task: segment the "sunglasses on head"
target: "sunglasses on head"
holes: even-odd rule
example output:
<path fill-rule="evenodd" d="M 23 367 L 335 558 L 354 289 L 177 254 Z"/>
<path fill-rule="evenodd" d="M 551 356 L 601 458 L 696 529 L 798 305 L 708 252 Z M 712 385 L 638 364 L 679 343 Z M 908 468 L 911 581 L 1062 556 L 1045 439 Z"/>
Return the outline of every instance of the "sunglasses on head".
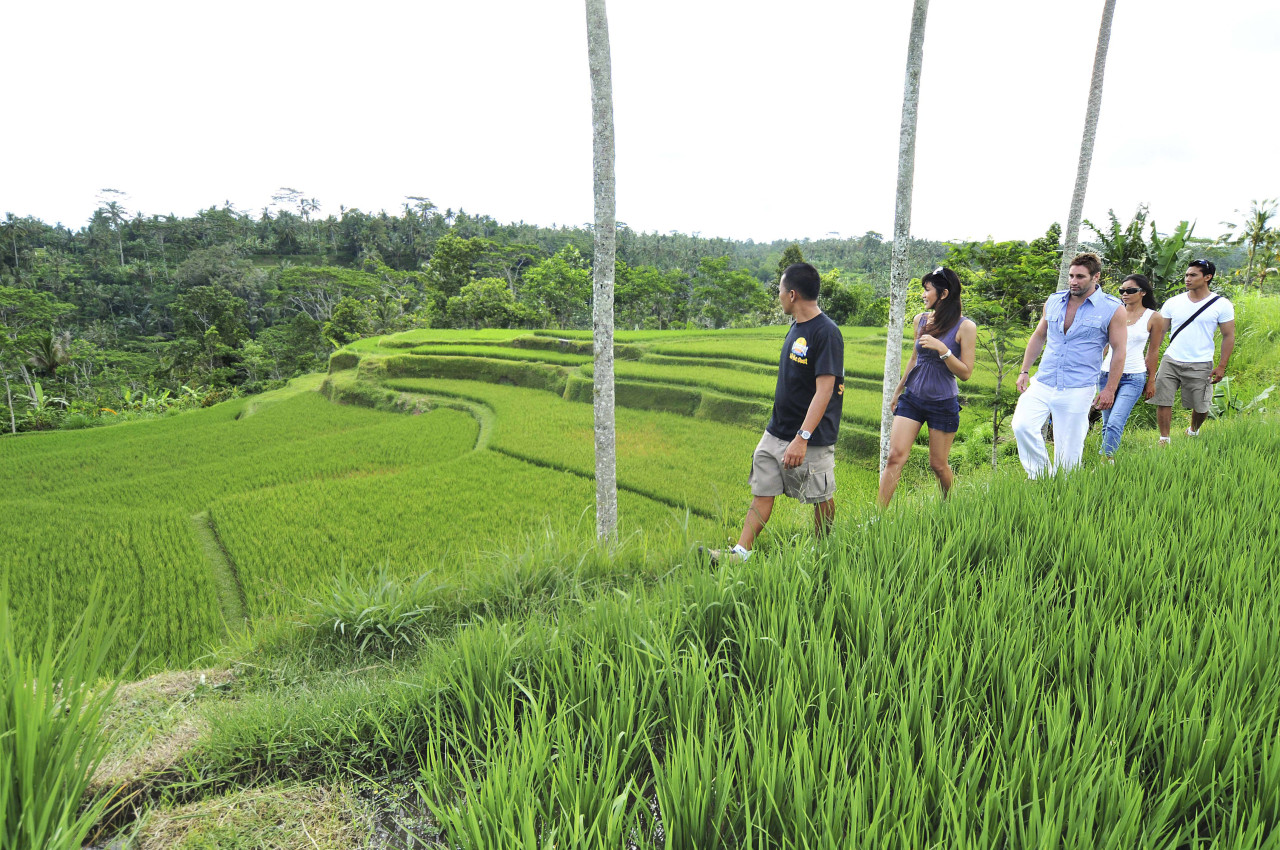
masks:
<path fill-rule="evenodd" d="M 1118 290 L 1120 294 L 1124 295 L 1137 293 L 1142 291 L 1141 288 L 1133 287 L 1128 288 L 1122 288 Z"/>
<path fill-rule="evenodd" d="M 1197 259 L 1190 262 L 1187 266 L 1194 266 L 1206 269 L 1209 267 L 1209 261 L 1205 259 Z"/>

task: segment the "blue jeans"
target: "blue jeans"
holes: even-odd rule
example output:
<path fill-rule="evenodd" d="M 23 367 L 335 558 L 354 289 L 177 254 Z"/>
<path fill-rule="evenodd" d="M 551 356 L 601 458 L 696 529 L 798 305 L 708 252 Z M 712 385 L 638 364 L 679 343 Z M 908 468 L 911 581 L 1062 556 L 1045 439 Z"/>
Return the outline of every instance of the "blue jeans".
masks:
<path fill-rule="evenodd" d="M 1103 433 L 1103 445 L 1100 453 L 1112 457 L 1118 448 L 1125 425 L 1135 404 L 1141 396 L 1146 382 L 1146 372 L 1123 374 L 1116 392 L 1113 406 L 1109 409 L 1102 411 Z M 1100 392 L 1105 386 L 1109 375 L 1104 372 L 1100 374 L 1098 387 Z"/>

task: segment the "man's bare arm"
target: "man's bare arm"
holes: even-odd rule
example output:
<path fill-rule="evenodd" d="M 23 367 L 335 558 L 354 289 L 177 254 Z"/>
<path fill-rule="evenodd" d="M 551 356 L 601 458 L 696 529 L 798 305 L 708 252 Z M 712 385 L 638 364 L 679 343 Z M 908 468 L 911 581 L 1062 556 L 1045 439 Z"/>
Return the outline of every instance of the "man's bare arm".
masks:
<path fill-rule="evenodd" d="M 1235 321 L 1231 321 L 1219 323 L 1222 334 L 1221 350 L 1218 364 L 1212 373 L 1212 383 L 1218 383 L 1224 378 L 1229 360 L 1234 349 L 1235 329 Z"/>

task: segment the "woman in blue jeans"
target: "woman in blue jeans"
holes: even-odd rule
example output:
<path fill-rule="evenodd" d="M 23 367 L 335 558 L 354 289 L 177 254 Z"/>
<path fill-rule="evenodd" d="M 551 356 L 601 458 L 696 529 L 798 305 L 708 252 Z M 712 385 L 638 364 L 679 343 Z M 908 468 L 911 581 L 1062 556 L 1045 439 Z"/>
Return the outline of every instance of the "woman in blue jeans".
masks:
<path fill-rule="evenodd" d="M 912 446 L 922 427 L 928 426 L 930 467 L 937 477 L 945 498 L 954 480 L 948 458 L 959 424 L 958 378 L 966 381 L 972 376 L 976 352 L 976 324 L 961 314 L 961 283 L 954 271 L 941 266 L 922 278 L 922 299 L 928 311 L 918 314 L 914 322 L 916 343 L 905 373 L 898 386 L 890 408 L 894 413 L 888 458 L 880 479 L 878 502 L 884 508 L 891 501 Z"/>
<path fill-rule="evenodd" d="M 1100 453 L 1111 459 L 1118 448 L 1126 422 L 1135 404 L 1144 394 L 1149 398 L 1153 391 L 1159 349 L 1164 333 L 1164 325 L 1148 278 L 1139 273 L 1127 276 L 1120 285 L 1119 292 L 1127 313 L 1126 319 L 1128 340 L 1123 374 L 1111 409 L 1102 411 L 1103 431 L 1103 443 Z M 1106 385 L 1113 353 L 1108 346 L 1101 367 L 1099 389 Z"/>

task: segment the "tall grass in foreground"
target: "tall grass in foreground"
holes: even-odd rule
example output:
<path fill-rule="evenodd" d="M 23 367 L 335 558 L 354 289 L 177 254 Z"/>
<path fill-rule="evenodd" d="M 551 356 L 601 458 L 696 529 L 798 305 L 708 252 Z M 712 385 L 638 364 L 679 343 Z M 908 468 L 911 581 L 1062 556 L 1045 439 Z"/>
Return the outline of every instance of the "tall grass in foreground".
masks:
<path fill-rule="evenodd" d="M 415 771 L 419 794 L 443 828 L 448 846 L 649 848 L 1040 847 L 1122 848 L 1271 847 L 1280 839 L 1280 522 L 1280 480 L 1272 473 L 1280 441 L 1274 416 L 1241 420 L 1163 451 L 1126 452 L 1117 462 L 1030 484 L 1020 475 L 996 476 L 988 488 L 959 488 L 949 502 L 893 511 L 865 528 L 848 527 L 815 549 L 783 549 L 721 572 L 685 571 L 660 586 L 620 590 L 573 612 L 475 624 L 425 648 L 417 665 L 318 693 L 306 687 L 247 699 L 217 715 L 199 757 L 205 774 L 221 778 Z"/>
<path fill-rule="evenodd" d="M 78 850 L 109 801 L 109 794 L 81 809 L 82 797 L 108 746 L 100 727 L 103 712 L 113 698 L 114 686 L 100 687 L 99 678 L 112 651 L 119 625 L 98 619 L 102 594 L 94 592 L 89 611 L 60 646 L 49 637 L 35 653 L 19 649 L 10 612 L 8 586 L 0 583 L 0 847 L 39 850 Z"/>

